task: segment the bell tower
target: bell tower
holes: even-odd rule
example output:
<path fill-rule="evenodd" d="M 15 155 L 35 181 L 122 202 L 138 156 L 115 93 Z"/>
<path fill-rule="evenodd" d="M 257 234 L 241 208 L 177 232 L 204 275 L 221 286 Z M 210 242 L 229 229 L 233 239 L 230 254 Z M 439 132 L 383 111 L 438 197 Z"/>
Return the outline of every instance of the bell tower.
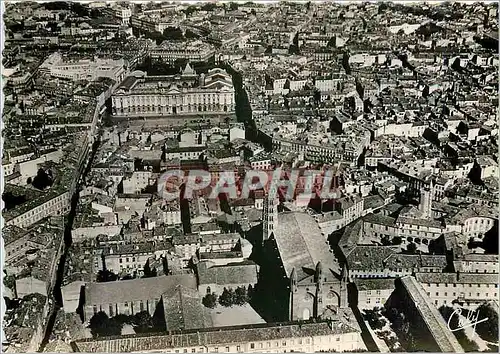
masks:
<path fill-rule="evenodd" d="M 297 287 L 297 274 L 295 268 L 296 267 L 293 267 L 290 276 L 290 288 L 289 309 L 289 318 L 290 320 L 294 318 L 294 311 L 295 303 L 297 300 L 296 296 L 298 288 Z"/>
<path fill-rule="evenodd" d="M 275 188 L 271 188 L 267 195 L 264 199 L 263 208 L 263 243 L 265 243 L 271 236 L 278 223 L 278 208 L 279 200 Z"/>
<path fill-rule="evenodd" d="M 322 314 L 323 310 L 323 281 L 324 283 L 323 274 L 323 267 L 321 262 L 318 262 L 316 266 L 314 277 L 314 279 L 316 286 L 315 300 L 314 309 L 313 314 L 314 312 L 314 317 L 318 317 L 321 312 Z"/>
<path fill-rule="evenodd" d="M 347 303 L 348 297 L 347 284 L 349 283 L 348 274 L 347 267 L 346 269 L 346 264 L 343 264 L 341 273 L 340 288 L 340 308 L 345 308 L 349 305 Z"/>

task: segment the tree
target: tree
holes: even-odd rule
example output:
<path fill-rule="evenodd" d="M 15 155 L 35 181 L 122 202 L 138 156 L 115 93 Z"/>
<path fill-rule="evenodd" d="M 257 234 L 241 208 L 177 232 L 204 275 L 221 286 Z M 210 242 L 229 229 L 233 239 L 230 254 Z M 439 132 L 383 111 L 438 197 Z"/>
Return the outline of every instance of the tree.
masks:
<path fill-rule="evenodd" d="M 403 242 L 402 241 L 401 237 L 397 236 L 395 236 L 392 240 L 392 244 L 395 245 L 399 245 Z"/>
<path fill-rule="evenodd" d="M 388 235 L 384 235 L 381 239 L 381 242 L 383 246 L 388 246 L 392 244 L 390 240 Z"/>
<path fill-rule="evenodd" d="M 208 293 L 210 294 L 206 294 L 202 299 L 202 302 L 205 307 L 210 308 L 212 309 L 216 307 L 217 303 L 217 296 L 214 294 L 216 293 Z"/>
<path fill-rule="evenodd" d="M 98 271 L 96 281 L 99 282 L 106 282 L 115 281 L 118 279 L 118 275 L 106 269 L 104 270 L 102 270 Z"/>
<path fill-rule="evenodd" d="M 490 342 L 498 343 L 499 338 L 498 333 L 499 333 L 498 320 L 499 316 L 498 313 L 492 305 L 488 303 L 480 305 L 477 310 L 478 316 L 478 320 L 487 319 L 489 320 L 478 323 L 476 327 L 476 331 L 481 337 L 483 339 Z"/>
<path fill-rule="evenodd" d="M 222 306 L 226 307 L 230 307 L 235 303 L 234 298 L 235 300 L 235 294 L 233 289 L 229 288 L 230 289 L 224 288 L 223 292 L 219 297 L 219 304 Z"/>
<path fill-rule="evenodd" d="M 365 310 L 365 317 L 370 325 L 373 329 L 382 329 L 385 325 L 387 322 L 382 316 L 380 312 L 380 310 L 374 309 L 372 310 Z"/>
<path fill-rule="evenodd" d="M 249 299 L 249 302 L 254 294 L 254 289 L 251 284 L 249 284 L 247 290 L 247 295 Z"/>
<path fill-rule="evenodd" d="M 378 10 L 378 14 L 382 14 L 388 7 L 388 4 L 385 2 L 381 2 L 380 4 L 379 2 Z"/>
<path fill-rule="evenodd" d="M 135 314 L 134 317 L 133 321 L 136 327 L 134 329 L 138 332 L 142 332 L 142 333 L 151 331 L 153 327 L 153 320 L 149 313 L 146 311 L 142 311 L 140 312 Z"/>
<path fill-rule="evenodd" d="M 69 10 L 71 4 L 67 2 L 61 1 L 56 1 L 54 2 L 48 2 L 43 4 L 44 8 L 48 10 Z"/>
<path fill-rule="evenodd" d="M 412 242 L 407 245 L 407 251 L 411 254 L 415 254 L 417 250 L 417 248 L 416 244 Z"/>
<path fill-rule="evenodd" d="M 40 168 L 32 182 L 33 187 L 34 187 L 40 190 L 44 190 L 45 188 L 50 187 L 53 183 L 53 181 L 47 173 L 43 168 Z"/>
<path fill-rule="evenodd" d="M 187 7 L 184 12 L 185 12 L 186 16 L 188 17 L 193 13 L 197 11 L 197 8 L 194 6 L 191 5 Z"/>
<path fill-rule="evenodd" d="M 163 36 L 165 40 L 181 40 L 185 38 L 181 29 L 177 27 L 167 27 L 163 32 Z"/>
<path fill-rule="evenodd" d="M 234 302 L 234 304 L 241 306 L 248 302 L 248 297 L 246 288 L 243 286 L 241 287 L 237 287 L 235 291 Z"/>
<path fill-rule="evenodd" d="M 132 324 L 134 319 L 132 318 L 134 317 L 123 314 L 118 314 L 114 317 L 110 319 L 113 320 L 120 324 L 120 325 L 127 324 Z"/>
<path fill-rule="evenodd" d="M 315 103 L 317 104 L 315 105 L 319 105 L 321 101 L 321 92 L 317 89 L 315 89 L 313 94 Z"/>
<path fill-rule="evenodd" d="M 80 4 L 80 3 L 75 2 L 71 4 L 71 10 L 76 13 L 77 16 L 80 17 L 90 16 L 89 8 L 85 5 Z"/>
<path fill-rule="evenodd" d="M 89 327 L 93 336 L 95 337 L 104 336 L 113 336 L 121 334 L 122 325 L 115 320 L 108 317 L 106 313 L 100 311 L 91 318 L 89 322 Z"/>
<path fill-rule="evenodd" d="M 205 11 L 210 12 L 214 10 L 218 6 L 214 3 L 205 3 L 201 8 L 202 11 Z"/>
<path fill-rule="evenodd" d="M 185 38 L 192 38 L 196 39 L 200 38 L 200 36 L 191 30 L 190 29 L 186 29 L 185 36 Z"/>

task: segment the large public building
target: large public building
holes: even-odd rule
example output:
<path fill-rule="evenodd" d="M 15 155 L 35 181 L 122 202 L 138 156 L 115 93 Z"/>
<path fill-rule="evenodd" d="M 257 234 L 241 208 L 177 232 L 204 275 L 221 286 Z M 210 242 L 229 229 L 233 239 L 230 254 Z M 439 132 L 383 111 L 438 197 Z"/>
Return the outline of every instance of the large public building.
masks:
<path fill-rule="evenodd" d="M 206 73 L 197 74 L 188 63 L 182 73 L 176 75 L 154 76 L 147 76 L 145 72 L 137 71 L 126 78 L 117 89 L 112 98 L 112 111 L 114 116 L 121 117 L 158 117 L 171 115 L 227 113 L 234 112 L 235 104 L 234 89 L 231 76 L 224 70 L 220 68 L 211 69 Z"/>

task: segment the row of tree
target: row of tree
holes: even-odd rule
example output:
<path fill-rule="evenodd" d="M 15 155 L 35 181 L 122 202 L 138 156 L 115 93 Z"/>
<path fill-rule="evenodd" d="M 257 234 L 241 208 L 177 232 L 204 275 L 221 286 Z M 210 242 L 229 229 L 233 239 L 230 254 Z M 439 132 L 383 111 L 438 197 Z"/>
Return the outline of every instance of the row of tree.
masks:
<path fill-rule="evenodd" d="M 136 333 L 143 333 L 154 332 L 160 330 L 164 330 L 164 324 L 157 320 L 146 311 L 142 311 L 133 315 L 128 315 L 120 314 L 111 318 L 104 312 L 102 311 L 95 314 L 89 321 L 89 327 L 93 336 L 96 337 L 121 335 L 121 331 L 124 324 L 128 324 L 133 326 Z"/>
<path fill-rule="evenodd" d="M 225 288 L 220 296 L 217 296 L 214 292 L 206 294 L 203 298 L 202 302 L 205 307 L 211 308 L 215 308 L 218 302 L 223 307 L 241 306 L 249 302 L 253 293 L 253 289 L 251 285 L 249 285 L 248 288 L 242 286 L 235 289 L 229 288 Z"/>

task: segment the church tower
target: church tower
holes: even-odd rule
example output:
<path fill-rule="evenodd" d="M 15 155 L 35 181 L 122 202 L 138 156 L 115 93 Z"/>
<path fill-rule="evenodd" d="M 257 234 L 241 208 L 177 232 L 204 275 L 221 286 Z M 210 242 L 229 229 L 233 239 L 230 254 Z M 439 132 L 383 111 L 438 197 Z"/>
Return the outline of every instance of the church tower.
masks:
<path fill-rule="evenodd" d="M 345 263 L 342 267 L 340 285 L 340 302 L 339 306 L 340 308 L 344 308 L 348 307 L 348 295 L 347 286 L 349 282 L 349 280 L 347 268 Z"/>
<path fill-rule="evenodd" d="M 432 180 L 431 179 L 430 186 L 431 187 L 425 187 L 421 190 L 420 195 L 419 210 L 420 210 L 422 214 L 422 218 L 429 219 L 431 218 L 432 214 L 432 202 L 434 198 L 434 191 L 435 193 L 434 184 Z"/>
<path fill-rule="evenodd" d="M 278 208 L 279 200 L 275 188 L 272 188 L 264 199 L 263 208 L 263 243 L 267 241 L 271 236 L 278 223 Z"/>
<path fill-rule="evenodd" d="M 318 317 L 323 311 L 323 281 L 324 283 L 323 274 L 323 270 L 322 263 L 318 262 L 316 266 L 314 277 L 314 280 L 316 284 L 315 302 L 313 311 L 314 317 Z"/>
<path fill-rule="evenodd" d="M 295 314 L 294 313 L 294 308 L 295 304 L 294 302 L 298 300 L 294 297 L 296 297 L 298 288 L 297 285 L 297 274 L 295 268 L 296 267 L 293 267 L 291 272 L 290 279 L 290 288 L 289 309 L 289 319 L 293 319 Z"/>

